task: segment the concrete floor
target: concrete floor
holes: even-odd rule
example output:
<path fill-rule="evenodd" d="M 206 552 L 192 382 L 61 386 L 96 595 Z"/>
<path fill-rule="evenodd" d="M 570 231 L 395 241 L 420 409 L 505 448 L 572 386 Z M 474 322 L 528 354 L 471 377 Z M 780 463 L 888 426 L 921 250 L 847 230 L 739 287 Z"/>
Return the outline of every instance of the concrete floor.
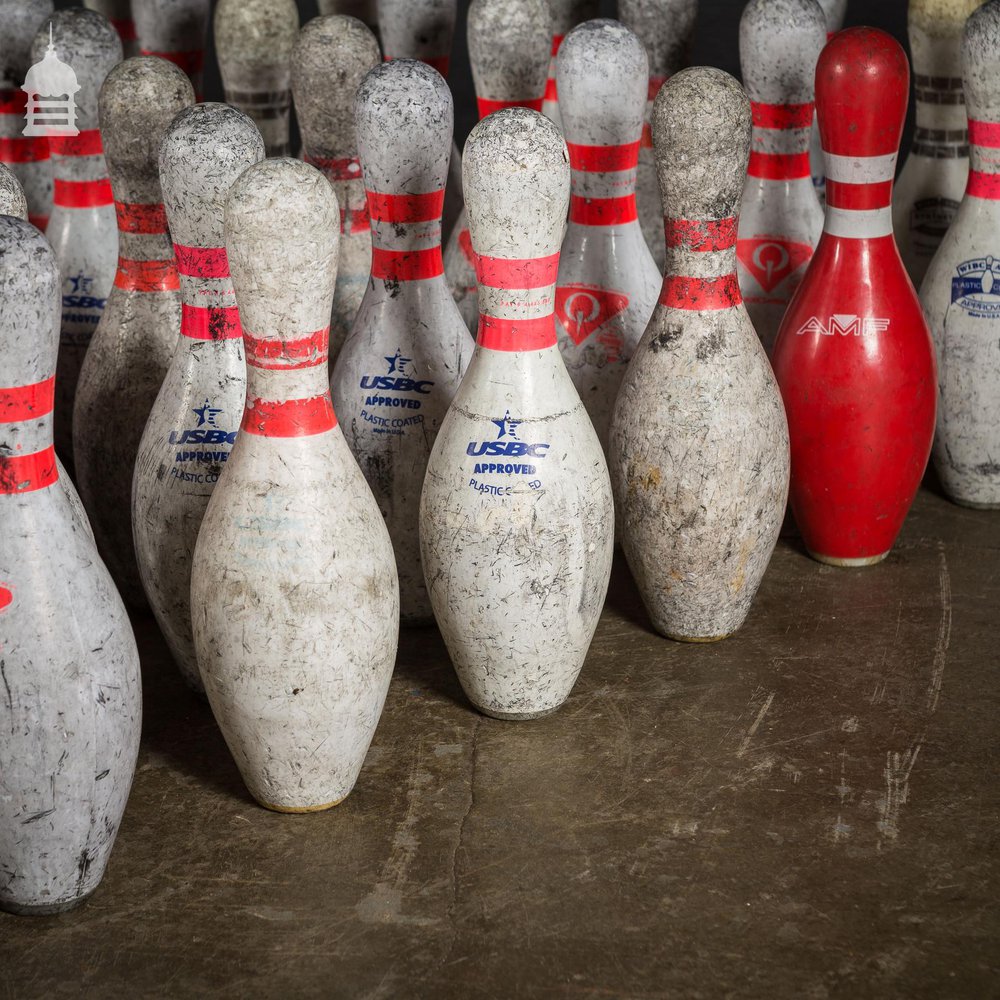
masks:
<path fill-rule="evenodd" d="M 737 637 L 713 646 L 678 645 L 652 635 L 624 565 L 616 566 L 609 602 L 582 677 L 564 710 L 536 723 L 501 723 L 478 716 L 465 702 L 435 631 L 406 633 L 386 710 L 356 789 L 342 806 L 323 815 L 285 816 L 265 812 L 249 799 L 206 705 L 184 690 L 150 622 L 138 626 L 146 680 L 146 729 L 137 777 L 108 876 L 91 901 L 70 915 L 32 919 L 0 915 L 0 996 L 495 998 L 788 997 L 983 997 L 1000 995 L 997 737 L 1000 514 L 963 510 L 923 491 L 890 559 L 877 569 L 850 571 L 822 567 L 782 541 L 745 629 Z"/>

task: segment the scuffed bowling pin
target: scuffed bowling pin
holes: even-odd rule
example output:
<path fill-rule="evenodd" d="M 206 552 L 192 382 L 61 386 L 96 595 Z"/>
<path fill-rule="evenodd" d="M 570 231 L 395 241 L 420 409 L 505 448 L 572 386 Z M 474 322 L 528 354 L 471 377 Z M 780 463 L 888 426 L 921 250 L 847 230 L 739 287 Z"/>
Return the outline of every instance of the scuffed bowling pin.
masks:
<path fill-rule="evenodd" d="M 467 42 L 480 119 L 505 107 L 521 106 L 540 111 L 543 102 L 550 48 L 551 20 L 547 0 L 473 0 L 468 13 Z M 444 257 L 445 272 L 449 286 L 470 331 L 476 331 L 478 320 L 478 300 L 474 255 L 470 238 L 467 213 L 463 212 L 451 232 Z"/>
<path fill-rule="evenodd" d="M 131 11 L 131 0 L 84 0 L 84 6 L 102 14 L 107 18 L 118 34 L 123 46 L 124 56 L 128 58 L 139 54 L 135 25 Z"/>
<path fill-rule="evenodd" d="M 132 524 L 139 571 L 146 597 L 185 681 L 198 692 L 203 690 L 193 644 L 190 602 L 191 562 L 201 520 L 236 439 L 244 407 L 246 379 L 241 328 L 223 240 L 223 213 L 227 192 L 245 168 L 264 158 L 263 139 L 250 118 L 228 105 L 209 103 L 185 109 L 172 121 L 159 150 L 159 171 L 165 209 L 181 283 L 182 311 L 179 342 L 148 419 L 137 453 L 132 494 Z"/>
<path fill-rule="evenodd" d="M 475 347 L 444 279 L 440 240 L 440 220 L 453 124 L 452 97 L 441 75 L 418 61 L 398 60 L 370 72 L 361 84 L 356 101 L 358 140 L 372 225 L 373 261 L 371 280 L 348 338 L 338 358 L 331 380 L 334 406 L 348 442 L 379 504 L 393 543 L 399 577 L 402 621 L 412 625 L 433 621 L 420 559 L 418 520 L 420 494 L 431 448 Z"/>
<path fill-rule="evenodd" d="M 75 94 L 77 135 L 53 135 L 48 138 L 54 184 L 53 207 L 45 235 L 56 252 L 62 278 L 62 323 L 56 380 L 55 435 L 57 452 L 70 464 L 72 457 L 72 414 L 77 382 L 86 351 L 99 321 L 115 276 L 118 245 L 114 201 L 104 156 L 98 120 L 98 99 L 101 86 L 111 69 L 122 61 L 122 45 L 117 33 L 102 14 L 78 7 L 57 11 L 36 34 L 32 49 L 32 62 L 41 62 L 49 51 L 74 69 L 80 90 Z"/>
<path fill-rule="evenodd" d="M 28 217 L 26 196 L 15 174 L 4 164 L 0 162 L 0 215 L 12 216 L 27 221 Z"/>
<path fill-rule="evenodd" d="M 198 100 L 202 100 L 204 58 L 210 14 L 211 0 L 131 0 L 140 54 L 159 57 L 174 63 L 189 77 Z"/>
<path fill-rule="evenodd" d="M 740 56 L 744 85 L 750 98 L 754 128 L 746 183 L 743 190 L 737 247 L 737 272 L 746 308 L 766 351 L 770 354 L 786 307 L 804 274 L 822 232 L 823 214 L 810 174 L 809 146 L 814 110 L 814 80 L 816 63 L 826 39 L 826 21 L 816 0 L 750 0 L 740 22 Z"/>
<path fill-rule="evenodd" d="M 0 659 L 3 687 L 0 703 L 0 909 L 23 914 L 52 914 L 72 908 L 92 893 L 103 878 L 130 789 L 139 746 L 141 693 L 138 653 L 125 609 L 85 527 L 75 516 L 62 488 L 53 445 L 52 418 L 59 323 L 59 270 L 53 251 L 39 232 L 18 218 L 0 217 L 0 393 L 0 540 Z"/>
<path fill-rule="evenodd" d="M 31 63 L 30 52 L 33 39 L 54 9 L 52 0 L 0 0 L 0 133 L 0 162 L 9 167 L 19 180 L 28 201 L 29 221 L 44 233 L 51 212 L 53 181 L 49 166 L 48 139 L 41 135 L 24 135 L 27 94 L 21 87 Z"/>
<path fill-rule="evenodd" d="M 580 672 L 606 597 L 613 549 L 614 514 L 606 463 L 597 437 L 558 351 L 554 326 L 554 293 L 570 184 L 566 148 L 556 125 L 536 111 L 511 107 L 492 114 L 473 129 L 465 146 L 463 178 L 473 246 L 476 253 L 481 305 L 477 348 L 433 448 L 421 500 L 420 529 L 424 572 L 435 615 L 463 689 L 478 710 L 499 719 L 530 719 L 549 713 L 565 702 Z"/>
<path fill-rule="evenodd" d="M 263 137 L 267 156 L 286 156 L 289 152 L 291 56 L 299 28 L 298 10 L 294 0 L 220 0 L 214 14 L 214 38 L 226 102 L 247 114 L 255 123 Z"/>
<path fill-rule="evenodd" d="M 1000 508 L 1000 0 L 993 0 L 971 15 L 966 23 L 962 52 L 968 119 L 971 165 L 966 190 L 956 216 L 930 264 L 919 295 L 937 351 L 939 399 L 933 456 L 936 470 L 948 497 L 967 507 Z"/>
<path fill-rule="evenodd" d="M 562 246 L 555 302 L 556 328 L 561 354 L 605 449 L 611 414 L 623 374 L 656 304 L 661 279 L 639 226 L 635 198 L 635 178 L 646 99 L 648 70 L 645 50 L 637 37 L 617 21 L 591 20 L 572 30 L 563 43 L 558 59 L 563 127 L 572 171 L 569 223 Z"/>
<path fill-rule="evenodd" d="M 319 169 L 333 185 L 341 211 L 341 232 L 337 278 L 330 329 L 330 356 L 333 363 L 352 325 L 367 286 L 371 265 L 371 235 L 360 164 L 353 110 L 355 94 L 366 73 L 381 62 L 378 44 L 372 32 L 354 17 L 332 15 L 313 19 L 301 29 L 293 51 L 292 91 L 304 146 L 304 160 Z"/>
<path fill-rule="evenodd" d="M 666 260 L 660 299 L 622 383 L 612 419 L 609 453 L 623 548 L 653 625 L 663 636 L 700 643 L 725 638 L 743 625 L 776 543 L 786 504 L 789 466 L 788 431 L 779 391 L 765 353 L 742 303 L 736 272 L 737 217 L 752 135 L 750 105 L 739 83 L 719 69 L 698 67 L 676 73 L 659 92 L 653 108 L 652 129 L 665 214 Z"/>
<path fill-rule="evenodd" d="M 642 231 L 658 268 L 662 272 L 664 264 L 663 213 L 656 162 L 653 151 L 650 124 L 653 104 L 659 90 L 669 77 L 689 64 L 699 0 L 619 0 L 619 16 L 622 22 L 640 38 L 646 47 L 649 60 L 649 75 L 645 124 L 640 151 L 637 175 L 637 207 Z"/>
<path fill-rule="evenodd" d="M 298 160 L 269 159 L 246 170 L 230 191 L 225 212 L 226 245 L 243 326 L 248 373 L 246 409 L 237 441 L 209 504 L 196 546 L 192 579 L 195 642 L 203 681 L 217 720 L 249 790 L 264 807 L 284 812 L 312 812 L 338 804 L 353 788 L 383 708 L 398 644 L 399 600 L 395 561 L 383 518 L 337 424 L 331 402 L 327 369 L 328 321 L 335 282 L 340 211 L 330 185 L 320 173 Z"/>
<path fill-rule="evenodd" d="M 557 68 L 557 56 L 563 40 L 570 30 L 583 22 L 597 17 L 599 4 L 594 0 L 548 0 L 552 21 L 552 35 L 551 56 L 542 109 L 543 113 L 558 126 L 562 127 L 558 101 Z"/>
<path fill-rule="evenodd" d="M 839 32 L 824 48 L 816 71 L 816 104 L 825 157 L 826 217 L 821 241 L 780 328 L 772 359 L 788 415 L 792 458 L 791 505 L 807 550 L 819 561 L 840 566 L 870 565 L 883 559 L 892 546 L 919 485 L 929 455 L 935 420 L 935 361 L 927 327 L 892 236 L 891 189 L 908 94 L 908 64 L 900 44 L 879 30 L 861 27 Z"/>
<path fill-rule="evenodd" d="M 814 115 L 810 148 L 810 166 L 813 183 L 822 206 L 825 202 L 825 186 L 824 159 L 817 122 Z M 843 25 L 847 7 L 847 0 L 818 0 L 826 18 L 828 42 Z"/>
<path fill-rule="evenodd" d="M 931 259 L 955 216 L 966 185 L 968 173 L 968 140 L 962 82 L 961 55 L 962 31 L 967 18 L 983 1 L 979 0 L 909 0 L 908 28 L 915 86 L 916 127 L 912 144 L 893 192 L 893 226 L 903 263 L 914 285 L 919 288 Z"/>
<path fill-rule="evenodd" d="M 133 472 L 140 439 L 178 340 L 181 318 L 179 283 L 160 190 L 157 160 L 160 142 L 175 115 L 193 102 L 194 92 L 186 76 L 175 65 L 156 58 L 136 57 L 119 64 L 107 77 L 100 96 L 100 121 L 119 225 L 119 262 L 112 289 L 81 369 L 73 415 L 73 445 L 77 482 L 100 549 L 126 602 L 142 607 L 145 603 L 134 551 L 130 514 Z"/>

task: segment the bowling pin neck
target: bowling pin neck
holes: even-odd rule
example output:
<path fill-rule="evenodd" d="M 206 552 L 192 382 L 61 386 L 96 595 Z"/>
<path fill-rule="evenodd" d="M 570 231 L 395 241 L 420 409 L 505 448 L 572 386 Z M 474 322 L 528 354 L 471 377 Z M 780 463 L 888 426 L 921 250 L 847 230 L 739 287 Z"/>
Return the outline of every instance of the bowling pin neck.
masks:
<path fill-rule="evenodd" d="M 271 337 L 259 337 L 244 331 L 244 343 L 247 368 L 247 385 L 246 404 L 240 430 L 256 436 L 280 438 L 313 436 L 334 429 L 337 423 L 329 391 L 328 368 L 329 326 L 318 331 L 292 334 L 282 339 Z"/>
<path fill-rule="evenodd" d="M 186 246 L 175 243 L 173 247 L 179 279 L 182 302 L 182 309 L 180 333 L 186 340 L 181 342 L 228 341 L 238 343 L 243 335 L 225 247 L 207 247 Z"/>
<path fill-rule="evenodd" d="M 444 273 L 441 246 L 441 217 L 444 199 L 444 188 L 421 194 L 376 192 L 370 190 L 366 192 L 373 246 L 371 277 L 376 280 L 401 283 L 438 278 Z"/>
<path fill-rule="evenodd" d="M 883 238 L 892 235 L 891 201 L 897 156 L 896 152 L 864 156 L 837 155 L 824 149 L 824 158 L 826 181 L 826 208 L 824 232 L 837 237 L 859 239 Z"/>
<path fill-rule="evenodd" d="M 114 202 L 99 129 L 81 130 L 77 136 L 50 137 L 48 141 L 52 165 L 53 187 L 53 205 L 65 208 L 91 208 L 110 205 Z"/>
<path fill-rule="evenodd" d="M 766 182 L 812 184 L 811 179 L 809 150 L 814 108 L 813 103 L 775 104 L 753 101 L 751 105 L 753 128 L 747 176 Z"/>
<path fill-rule="evenodd" d="M 164 208 L 161 202 L 116 201 L 115 205 L 118 227 L 118 266 L 114 282 L 115 287 L 128 292 L 173 292 L 179 289 L 179 281 Z M 156 197 L 160 193 L 157 186 Z"/>
<path fill-rule="evenodd" d="M 317 152 L 307 146 L 305 151 L 304 160 L 322 172 L 330 182 L 337 196 L 341 218 L 341 234 L 352 235 L 366 233 L 370 230 L 370 226 L 361 167 L 356 151 L 346 156 L 332 156 Z"/>
<path fill-rule="evenodd" d="M 665 307 L 689 311 L 718 310 L 739 305 L 742 300 L 736 274 L 736 246 L 738 215 L 720 219 L 699 219 L 665 218 L 665 235 L 666 251 L 663 282 L 659 302 Z"/>
<path fill-rule="evenodd" d="M 557 70 L 557 56 L 563 40 L 565 36 L 565 32 L 552 35 L 551 54 L 548 75 L 544 94 L 543 103 L 558 103 Z"/>
<path fill-rule="evenodd" d="M 963 28 L 967 18 L 979 5 L 982 0 L 952 0 L 945 4 L 932 0 L 910 0 L 908 26 L 912 63 L 917 133 L 914 140 L 914 151 L 920 154 L 942 158 L 948 155 L 947 150 L 964 144 L 965 114 L 962 76 L 961 47 Z"/>
<path fill-rule="evenodd" d="M 578 225 L 607 227 L 637 224 L 635 188 L 640 142 L 635 141 L 620 145 L 584 145 L 567 142 L 571 169 L 571 191 L 569 221 Z"/>
<path fill-rule="evenodd" d="M 664 75 L 655 75 L 651 73 L 648 79 L 647 99 L 640 145 L 645 157 L 652 160 L 652 152 L 653 146 L 651 128 L 651 118 L 653 105 L 656 97 L 668 77 Z"/>
<path fill-rule="evenodd" d="M 533 352 L 556 346 L 554 319 L 555 287 L 558 274 L 559 255 L 557 251 L 549 256 L 531 259 L 510 259 L 476 254 L 476 267 L 480 311 L 477 341 L 478 347 L 497 352 Z"/>
<path fill-rule="evenodd" d="M 433 67 L 444 77 L 448 75 L 456 16 L 456 0 L 380 0 L 378 7 L 379 33 L 386 61 L 403 58 L 419 60 Z"/>

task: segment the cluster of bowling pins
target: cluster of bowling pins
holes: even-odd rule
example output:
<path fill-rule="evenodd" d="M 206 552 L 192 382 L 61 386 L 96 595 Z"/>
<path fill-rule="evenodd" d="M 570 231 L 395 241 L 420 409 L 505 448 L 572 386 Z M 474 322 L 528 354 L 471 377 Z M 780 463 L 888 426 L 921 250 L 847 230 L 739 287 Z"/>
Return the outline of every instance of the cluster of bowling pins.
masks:
<path fill-rule="evenodd" d="M 595 19 L 587 1 L 472 0 L 468 41 L 481 119 L 468 138 L 456 184 L 452 97 L 444 79 L 455 14 L 453 0 L 380 0 L 373 23 L 331 12 L 300 28 L 292 0 L 219 0 L 214 23 L 227 104 L 196 103 L 203 55 L 185 49 L 207 17 L 207 3 L 131 2 L 102 4 L 52 13 L 47 0 L 0 0 L 16 48 L 0 108 L 0 326 L 0 909 L 44 914 L 72 907 L 96 888 L 107 865 L 134 771 L 140 728 L 140 663 L 124 602 L 151 609 L 186 682 L 206 696 L 249 790 L 262 805 L 282 812 L 313 812 L 339 803 L 353 788 L 383 708 L 403 624 L 437 623 L 465 692 L 478 710 L 499 719 L 537 719 L 565 702 L 583 665 L 606 596 L 616 534 L 657 631 L 696 643 L 730 636 L 745 620 L 780 533 L 788 499 L 809 553 L 835 566 L 875 564 L 892 548 L 934 446 L 943 486 L 960 504 L 1000 507 L 1000 254 L 993 255 L 1000 179 L 1000 2 L 910 0 L 919 125 L 893 210 L 891 195 L 910 78 L 902 46 L 875 28 L 839 30 L 844 2 L 748 0 L 739 29 L 744 86 L 717 68 L 685 68 L 696 0 L 621 0 L 620 21 Z M 53 52 L 76 71 L 79 135 L 41 140 L 20 134 L 24 104 L 10 78 L 47 56 Z M 914 280 L 924 268 L 923 311 L 893 237 L 894 210 Z M 304 136 L 301 158 L 287 157 L 291 98 Z"/>

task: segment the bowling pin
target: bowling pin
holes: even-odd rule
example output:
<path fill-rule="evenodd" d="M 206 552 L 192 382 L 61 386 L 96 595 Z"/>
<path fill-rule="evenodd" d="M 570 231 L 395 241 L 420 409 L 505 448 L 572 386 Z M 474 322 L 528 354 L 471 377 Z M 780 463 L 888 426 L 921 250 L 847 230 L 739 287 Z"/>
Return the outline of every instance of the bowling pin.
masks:
<path fill-rule="evenodd" d="M 547 0 L 473 0 L 468 10 L 467 41 L 480 119 L 505 107 L 522 106 L 540 111 L 543 103 L 550 47 L 551 21 Z M 467 214 L 463 211 L 450 234 L 444 257 L 445 272 L 449 286 L 470 331 L 476 332 L 478 320 L 478 299 L 474 255 L 470 238 Z"/>
<path fill-rule="evenodd" d="M 937 352 L 939 401 L 933 454 L 936 471 L 947 496 L 966 507 L 1000 508 L 1000 256 L 1000 1 L 992 0 L 967 18 L 962 46 L 971 164 L 966 190 L 956 216 L 930 264 L 919 294 Z"/>
<path fill-rule="evenodd" d="M 825 157 L 826 209 L 824 232 L 804 278 L 784 317 L 772 358 L 788 416 L 792 454 L 791 505 L 807 550 L 819 561 L 838 566 L 862 566 L 879 562 L 890 551 L 918 487 L 930 453 L 935 417 L 935 361 L 927 327 L 893 239 L 890 203 L 892 184 L 908 94 L 908 64 L 901 46 L 886 33 L 861 26 L 840 31 L 824 48 L 816 70 L 816 104 Z"/>
<path fill-rule="evenodd" d="M 24 221 L 28 220 L 27 200 L 23 189 L 15 174 L 7 165 L 0 163 L 0 215 L 9 215 L 20 219 Z"/>
<path fill-rule="evenodd" d="M 294 0 L 220 0 L 214 13 L 214 38 L 226 102 L 242 111 L 254 121 L 263 137 L 267 156 L 286 156 L 289 152 L 291 54 L 299 29 L 298 9 Z"/>
<path fill-rule="evenodd" d="M 421 499 L 420 530 L 424 573 L 438 625 L 465 693 L 480 712 L 501 719 L 531 719 L 553 712 L 568 698 L 590 645 L 607 592 L 613 548 L 614 514 L 606 463 L 596 434 L 558 352 L 553 313 L 559 251 L 568 205 L 570 182 L 565 143 L 556 125 L 534 110 L 512 107 L 490 114 L 473 129 L 464 148 L 463 181 L 480 288 L 479 332 L 473 358 L 433 447 Z"/>
<path fill-rule="evenodd" d="M 160 57 L 174 63 L 190 78 L 198 101 L 202 99 L 204 58 L 210 14 L 211 0 L 131 0 L 140 54 Z"/>
<path fill-rule="evenodd" d="M 95 531 L 98 546 L 126 602 L 139 607 L 146 605 L 135 558 L 130 516 L 133 472 L 140 439 L 177 343 L 181 320 L 179 285 L 157 171 L 158 147 L 173 117 L 195 100 L 191 84 L 177 66 L 159 58 L 134 57 L 113 68 L 100 92 L 100 122 L 119 225 L 119 259 L 113 287 L 81 368 L 73 414 L 73 449 L 78 487 Z"/>
<path fill-rule="evenodd" d="M 642 136 L 637 173 L 637 206 L 641 228 L 658 269 L 662 272 L 664 264 L 663 211 L 655 158 L 653 152 L 650 125 L 653 104 L 660 87 L 672 75 L 689 64 L 699 0 L 618 0 L 619 17 L 645 44 L 649 59 L 649 75 L 645 125 Z"/>
<path fill-rule="evenodd" d="M 97 326 L 114 279 L 117 260 L 117 230 L 112 193 L 98 125 L 98 93 L 109 71 L 122 60 L 122 44 L 116 31 L 102 14 L 77 6 L 55 12 L 37 32 L 32 47 L 32 63 L 43 61 L 48 50 L 73 69 L 80 89 L 75 95 L 77 135 L 53 135 L 48 138 L 54 184 L 53 207 L 45 234 L 55 250 L 62 277 L 62 323 L 56 380 L 55 433 L 57 452 L 70 463 L 72 456 L 71 424 L 76 387 L 86 350 Z"/>
<path fill-rule="evenodd" d="M 548 0 L 552 21 L 552 33 L 551 56 L 543 103 L 542 112 L 556 124 L 562 128 L 558 102 L 557 69 L 557 56 L 563 39 L 572 28 L 586 21 L 597 17 L 599 4 L 594 0 Z"/>
<path fill-rule="evenodd" d="M 9 167 L 19 180 L 28 201 L 29 221 L 44 233 L 51 212 L 53 182 L 50 170 L 48 140 L 45 136 L 24 135 L 27 93 L 20 88 L 31 64 L 30 52 L 33 37 L 54 10 L 52 0 L 0 0 L 0 151 L 0 162 Z"/>
<path fill-rule="evenodd" d="M 378 4 L 379 35 L 387 60 L 398 58 L 418 59 L 432 66 L 444 77 L 448 77 L 456 16 L 456 0 L 381 0 Z M 442 219 L 442 241 L 447 239 L 461 213 L 463 205 L 461 185 L 461 156 L 453 141 Z"/>
<path fill-rule="evenodd" d="M 646 101 L 648 70 L 646 53 L 640 40 L 617 20 L 591 20 L 569 32 L 558 55 L 562 118 L 572 171 L 569 223 L 562 246 L 555 302 L 556 330 L 563 358 L 605 450 L 611 414 L 622 377 L 657 302 L 661 280 L 638 223 L 635 196 L 636 169 Z"/>
<path fill-rule="evenodd" d="M 122 44 L 125 58 L 129 58 L 139 54 L 135 25 L 131 11 L 131 0 L 84 0 L 84 6 L 102 14 L 108 19 L 118 34 Z"/>
<path fill-rule="evenodd" d="M 182 297 L 181 337 L 146 424 L 138 450 L 132 489 L 132 524 L 138 568 L 146 597 L 185 681 L 197 691 L 203 691 L 193 644 L 190 601 L 192 556 L 203 514 L 235 441 L 244 407 L 246 378 L 240 322 L 223 242 L 223 211 L 228 190 L 245 168 L 264 158 L 263 140 L 252 120 L 229 105 L 207 103 L 184 109 L 171 123 L 159 150 L 159 172 L 168 226 L 173 240 Z"/>
<path fill-rule="evenodd" d="M 354 17 L 367 26 L 378 39 L 379 25 L 378 9 L 381 5 L 375 0 L 318 0 L 318 7 L 320 15 L 344 15 Z"/>
<path fill-rule="evenodd" d="M 141 689 L 138 654 L 126 611 L 90 536 L 74 516 L 62 488 L 53 446 L 52 417 L 59 324 L 59 271 L 54 252 L 36 229 L 14 217 L 0 216 L 0 421 L 5 429 L 0 451 L 0 669 L 3 682 L 0 716 L 0 909 L 23 914 L 51 914 L 70 909 L 91 894 L 103 878 L 128 796 L 139 746 Z"/>
<path fill-rule="evenodd" d="M 814 110 L 814 76 L 817 59 L 825 43 L 826 21 L 816 0 L 750 0 L 740 22 L 740 59 L 744 85 L 750 98 L 754 128 L 747 177 L 742 197 L 737 246 L 737 272 L 746 308 L 766 350 L 770 355 L 786 306 L 802 278 L 822 232 L 823 214 L 810 174 L 809 147 Z"/>
<path fill-rule="evenodd" d="M 225 211 L 226 246 L 243 327 L 247 366 L 247 404 L 238 438 L 210 501 L 195 550 L 192 584 L 195 642 L 203 680 L 217 720 L 249 790 L 262 805 L 281 812 L 310 812 L 335 806 L 352 790 L 383 708 L 397 648 L 400 599 L 394 559 L 384 520 L 341 432 L 331 404 L 327 367 L 327 336 L 337 261 L 339 208 L 331 186 L 319 172 L 298 160 L 269 159 L 247 169 L 230 190 Z"/>
<path fill-rule="evenodd" d="M 825 187 L 824 158 L 817 121 L 814 115 L 810 148 L 810 166 L 813 183 L 820 201 L 821 205 L 825 204 Z M 847 8 L 847 0 L 818 0 L 826 18 L 827 26 L 827 37 L 828 41 L 842 28 Z"/>
<path fill-rule="evenodd" d="M 659 302 L 624 377 L 612 417 L 609 453 L 624 552 L 655 630 L 668 637 L 693 643 L 726 638 L 743 625 L 776 543 L 787 500 L 789 462 L 787 425 L 774 375 L 741 299 L 736 272 L 737 217 L 747 165 L 752 127 L 749 101 L 737 81 L 721 70 L 699 66 L 673 75 L 658 92 L 652 113 L 652 133 L 665 214 L 665 270 Z"/>
<path fill-rule="evenodd" d="M 334 406 L 347 440 L 385 518 L 394 549 L 400 585 L 402 622 L 420 625 L 434 620 L 420 561 L 418 514 L 420 495 L 430 450 L 475 347 L 444 279 L 440 240 L 440 218 L 453 123 L 452 97 L 441 75 L 424 63 L 400 59 L 372 71 L 363 79 L 355 104 L 359 148 L 372 223 L 373 261 L 371 278 L 355 322 L 336 363 L 331 380 Z"/>
<path fill-rule="evenodd" d="M 381 62 L 378 44 L 372 32 L 354 17 L 331 15 L 313 19 L 301 29 L 293 51 L 292 70 L 292 92 L 304 145 L 304 160 L 322 171 L 334 188 L 341 211 L 341 233 L 336 291 L 333 301 L 330 334 L 330 356 L 333 363 L 351 327 L 367 287 L 371 264 L 371 234 L 359 161 L 353 109 L 356 91 L 366 73 Z"/>
<path fill-rule="evenodd" d="M 919 289 L 928 265 L 958 209 L 968 176 L 968 139 L 962 83 L 961 55 L 962 31 L 967 18 L 983 0 L 953 0 L 949 4 L 936 0 L 909 0 L 908 28 L 915 85 L 916 126 L 912 145 L 893 192 L 893 226 L 903 263 L 914 285 Z"/>

